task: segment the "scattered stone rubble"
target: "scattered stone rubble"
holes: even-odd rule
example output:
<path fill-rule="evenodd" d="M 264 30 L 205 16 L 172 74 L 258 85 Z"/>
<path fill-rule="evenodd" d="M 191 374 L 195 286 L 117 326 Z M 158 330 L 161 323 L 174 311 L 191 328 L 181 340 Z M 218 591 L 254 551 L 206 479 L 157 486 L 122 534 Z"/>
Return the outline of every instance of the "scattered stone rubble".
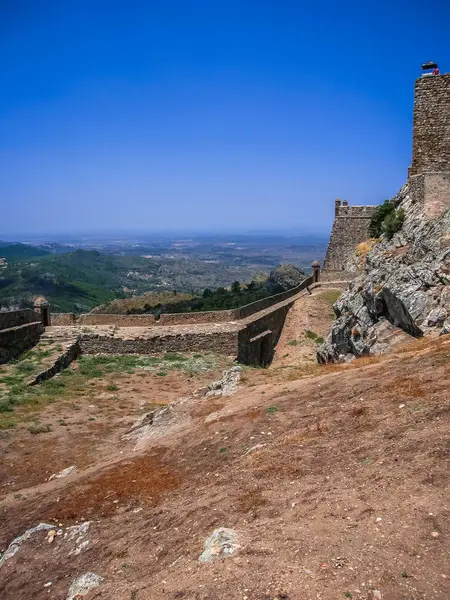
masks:
<path fill-rule="evenodd" d="M 206 397 L 215 396 L 228 396 L 236 392 L 241 377 L 242 367 L 238 366 L 234 366 L 229 369 L 225 370 L 221 379 L 197 390 L 189 397 L 182 397 L 164 407 L 158 407 L 140 417 L 135 421 L 126 434 L 121 437 L 125 440 L 134 440 L 138 442 L 136 448 L 149 437 L 162 436 L 167 434 L 168 430 L 181 423 L 186 424 L 190 419 L 186 406 L 191 397 L 195 397 L 202 396 Z"/>

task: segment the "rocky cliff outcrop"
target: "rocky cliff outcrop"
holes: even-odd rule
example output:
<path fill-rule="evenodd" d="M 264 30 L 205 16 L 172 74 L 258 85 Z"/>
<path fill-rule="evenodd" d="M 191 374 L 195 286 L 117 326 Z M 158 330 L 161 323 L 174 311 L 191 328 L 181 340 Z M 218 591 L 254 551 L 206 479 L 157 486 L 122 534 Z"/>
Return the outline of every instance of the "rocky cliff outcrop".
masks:
<path fill-rule="evenodd" d="M 308 276 L 301 269 L 291 264 L 280 264 L 278 267 L 271 271 L 267 280 L 267 289 L 274 294 L 286 291 L 300 284 Z"/>
<path fill-rule="evenodd" d="M 358 356 L 383 352 L 390 347 L 393 337 L 386 336 L 387 330 L 404 332 L 416 338 L 433 331 L 443 333 L 450 332 L 450 209 L 430 217 L 426 215 L 423 204 L 415 201 L 407 183 L 393 200 L 398 210 L 402 208 L 406 214 L 402 228 L 389 240 L 384 237 L 368 252 L 361 275 L 352 282 L 333 307 L 337 318 L 328 338 L 318 351 L 318 362 L 343 362 Z"/>

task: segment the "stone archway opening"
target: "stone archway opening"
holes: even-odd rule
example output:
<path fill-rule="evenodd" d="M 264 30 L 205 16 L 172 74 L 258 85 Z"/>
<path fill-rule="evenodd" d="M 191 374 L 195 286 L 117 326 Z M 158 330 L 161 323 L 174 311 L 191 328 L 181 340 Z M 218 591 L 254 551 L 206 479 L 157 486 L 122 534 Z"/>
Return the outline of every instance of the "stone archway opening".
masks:
<path fill-rule="evenodd" d="M 49 326 L 49 311 L 48 307 L 43 307 L 41 310 L 42 319 L 42 323 L 45 327 Z"/>
<path fill-rule="evenodd" d="M 262 338 L 260 345 L 259 365 L 263 367 L 268 367 L 271 361 L 272 348 L 271 350 L 270 336 L 265 336 L 267 337 Z"/>

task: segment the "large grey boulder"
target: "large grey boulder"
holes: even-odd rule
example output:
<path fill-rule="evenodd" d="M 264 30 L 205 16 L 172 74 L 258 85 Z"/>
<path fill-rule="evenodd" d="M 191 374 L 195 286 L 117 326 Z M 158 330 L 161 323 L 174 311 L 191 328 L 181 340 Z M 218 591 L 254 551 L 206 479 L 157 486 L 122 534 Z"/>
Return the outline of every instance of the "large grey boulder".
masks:
<path fill-rule="evenodd" d="M 381 331 L 385 338 L 386 325 L 380 328 L 380 323 L 386 320 L 392 328 L 401 330 L 410 336 L 420 337 L 433 331 L 445 333 L 447 320 L 450 316 L 450 210 L 431 217 L 426 215 L 423 205 L 414 201 L 407 183 L 394 199 L 396 206 L 405 210 L 405 219 L 401 230 L 389 240 L 384 237 L 368 252 L 363 272 L 351 283 L 334 305 L 337 318 L 327 339 L 317 352 L 318 362 L 344 362 L 358 356 L 382 352 L 390 347 L 390 343 L 379 341 Z M 400 339 L 394 335 L 392 339 Z"/>

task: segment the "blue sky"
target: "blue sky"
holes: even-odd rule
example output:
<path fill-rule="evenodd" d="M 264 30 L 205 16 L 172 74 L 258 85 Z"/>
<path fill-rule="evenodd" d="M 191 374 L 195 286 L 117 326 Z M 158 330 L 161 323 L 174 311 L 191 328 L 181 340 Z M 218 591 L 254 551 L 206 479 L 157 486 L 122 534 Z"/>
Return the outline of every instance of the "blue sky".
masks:
<path fill-rule="evenodd" d="M 450 4 L 445 0 L 359 2 L 262 0 L 68 1 L 0 1 L 0 52 L 2 57 L 0 105 L 0 235 L 115 230 L 169 230 L 228 231 L 259 230 L 327 231 L 332 220 L 334 197 L 346 198 L 352 204 L 377 203 L 395 194 L 405 180 L 411 157 L 411 128 L 414 79 L 420 75 L 421 62 L 438 60 L 442 71 L 450 70 Z"/>

